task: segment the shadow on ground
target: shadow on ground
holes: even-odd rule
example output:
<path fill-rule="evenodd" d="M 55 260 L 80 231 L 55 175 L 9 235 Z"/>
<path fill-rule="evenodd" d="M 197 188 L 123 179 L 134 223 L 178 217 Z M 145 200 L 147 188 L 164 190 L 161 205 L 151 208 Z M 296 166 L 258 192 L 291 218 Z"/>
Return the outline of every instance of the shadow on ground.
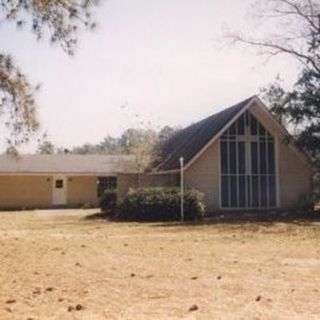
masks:
<path fill-rule="evenodd" d="M 110 215 L 103 212 L 98 212 L 96 213 L 95 213 L 88 215 L 83 218 L 85 220 L 105 220 L 109 219 Z"/>
<path fill-rule="evenodd" d="M 249 212 L 220 214 L 212 215 L 200 221 L 191 221 L 182 223 L 180 222 L 172 222 L 168 223 L 164 222 L 156 225 L 157 226 L 167 227 L 180 225 L 187 226 L 200 226 L 220 224 L 241 225 L 259 224 L 268 225 L 272 225 L 280 222 L 289 224 L 304 225 L 314 225 L 315 222 L 320 222 L 320 211 L 315 211 L 313 212 L 254 212 L 256 213 Z"/>
<path fill-rule="evenodd" d="M 271 225 L 279 222 L 291 224 L 302 225 L 314 224 L 316 222 L 320 222 L 320 210 L 309 212 L 308 211 L 298 212 L 243 212 L 219 214 L 213 214 L 199 221 L 188 221 L 184 222 L 176 221 L 139 221 L 142 223 L 148 223 L 155 227 L 166 227 L 189 226 L 200 226 L 220 224 L 255 224 L 260 223 L 266 225 Z M 106 220 L 112 222 L 117 222 L 121 223 L 126 222 L 140 222 L 138 221 L 118 221 L 115 219 L 111 219 L 109 214 L 99 212 L 87 216 L 83 219 L 88 220 Z"/>

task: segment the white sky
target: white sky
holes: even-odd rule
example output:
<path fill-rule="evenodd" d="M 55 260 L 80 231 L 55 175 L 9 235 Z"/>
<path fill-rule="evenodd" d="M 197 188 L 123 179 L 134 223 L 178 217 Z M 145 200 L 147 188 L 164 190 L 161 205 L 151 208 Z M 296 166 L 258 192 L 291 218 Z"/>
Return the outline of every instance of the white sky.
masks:
<path fill-rule="evenodd" d="M 16 62 L 29 77 L 33 83 L 42 83 L 42 88 L 38 95 L 39 113 L 43 128 L 47 130 L 49 137 L 56 145 L 69 147 L 87 142 L 97 143 L 107 135 L 120 135 L 126 128 L 139 125 L 141 119 L 156 128 L 166 125 L 187 125 L 254 94 L 258 93 L 259 88 L 272 81 L 279 72 L 289 82 L 293 80 L 297 70 L 293 61 L 283 57 L 265 64 L 265 58 L 254 55 L 253 51 L 230 46 L 222 45 L 222 36 L 225 26 L 234 29 L 245 29 L 251 32 L 258 27 L 248 22 L 249 0 L 118 0 L 101 1 L 96 19 L 99 25 L 95 33 L 83 33 L 80 38 L 80 44 L 75 56 L 71 58 L 65 55 L 57 45 L 53 47 L 44 42 L 37 42 L 29 31 L 17 31 L 14 26 L 6 24 L 0 25 L 1 50 L 12 54 Z"/>

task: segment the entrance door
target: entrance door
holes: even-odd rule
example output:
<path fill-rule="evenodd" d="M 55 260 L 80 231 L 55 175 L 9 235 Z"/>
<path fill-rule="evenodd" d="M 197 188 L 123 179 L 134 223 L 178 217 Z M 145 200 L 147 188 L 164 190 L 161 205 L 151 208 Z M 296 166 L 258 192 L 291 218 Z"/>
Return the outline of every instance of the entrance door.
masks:
<path fill-rule="evenodd" d="M 67 188 L 66 181 L 67 181 L 65 176 L 56 176 L 54 177 L 53 178 L 53 185 L 52 204 L 55 205 L 65 205 L 67 202 Z"/>

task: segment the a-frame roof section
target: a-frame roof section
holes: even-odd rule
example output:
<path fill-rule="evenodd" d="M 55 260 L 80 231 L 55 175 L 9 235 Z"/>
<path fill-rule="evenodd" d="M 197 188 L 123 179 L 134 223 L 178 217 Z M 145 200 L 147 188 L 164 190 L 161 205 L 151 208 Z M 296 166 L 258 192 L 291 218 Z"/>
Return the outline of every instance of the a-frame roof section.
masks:
<path fill-rule="evenodd" d="M 159 172 L 174 171 L 179 169 L 179 158 L 183 156 L 184 160 L 185 166 L 217 135 L 218 135 L 223 128 L 242 111 L 257 97 L 253 96 L 236 104 L 213 115 L 187 127 L 179 131 L 168 140 L 164 145 L 162 149 L 162 154 L 164 161 L 155 170 Z"/>

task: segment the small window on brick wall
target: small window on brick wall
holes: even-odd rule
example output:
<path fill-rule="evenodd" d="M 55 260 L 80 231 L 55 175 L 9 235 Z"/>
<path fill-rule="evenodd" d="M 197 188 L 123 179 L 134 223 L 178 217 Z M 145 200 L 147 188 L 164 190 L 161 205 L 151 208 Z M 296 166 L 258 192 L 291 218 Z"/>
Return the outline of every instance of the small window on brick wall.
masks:
<path fill-rule="evenodd" d="M 61 179 L 59 179 L 55 181 L 55 188 L 58 189 L 62 189 L 63 187 L 63 180 Z"/>
<path fill-rule="evenodd" d="M 98 197 L 102 197 L 101 196 L 106 189 L 116 189 L 117 187 L 117 177 L 113 176 L 109 176 L 105 177 L 98 177 L 97 182 L 97 193 Z"/>

